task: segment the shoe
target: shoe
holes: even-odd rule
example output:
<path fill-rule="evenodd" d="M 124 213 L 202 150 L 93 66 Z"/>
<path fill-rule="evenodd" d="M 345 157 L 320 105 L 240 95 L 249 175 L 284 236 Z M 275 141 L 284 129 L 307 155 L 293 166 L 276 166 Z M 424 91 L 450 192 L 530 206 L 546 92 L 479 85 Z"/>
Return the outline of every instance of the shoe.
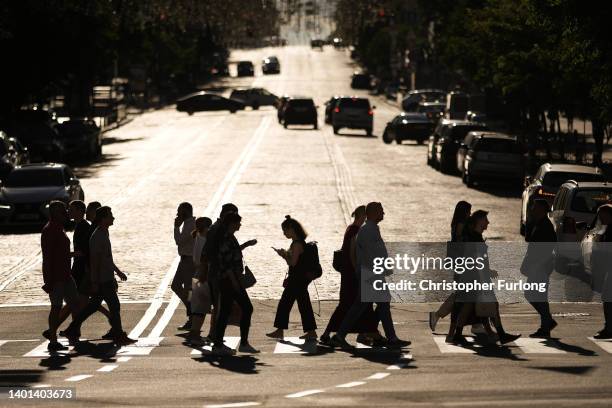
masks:
<path fill-rule="evenodd" d="M 436 326 L 439 319 L 437 312 L 429 312 L 429 326 L 432 332 L 435 331 Z"/>
<path fill-rule="evenodd" d="M 516 335 L 506 333 L 502 335 L 499 335 L 499 341 L 501 345 L 506 344 L 514 341 L 521 337 L 521 335 L 520 334 Z"/>
<path fill-rule="evenodd" d="M 318 338 L 317 334 L 314 332 L 312 333 L 306 333 L 303 335 L 298 338 L 305 340 L 306 341 L 316 341 Z"/>
<path fill-rule="evenodd" d="M 473 326 L 472 324 L 471 330 L 472 334 L 477 335 L 479 335 L 488 334 L 486 330 L 482 324 L 474 324 Z"/>
<path fill-rule="evenodd" d="M 331 346 L 330 342 L 331 340 L 330 336 L 326 334 L 320 336 L 319 341 L 320 344 L 327 346 Z"/>
<path fill-rule="evenodd" d="M 68 339 L 70 344 L 78 343 L 80 339 L 80 335 L 81 335 L 80 331 L 71 330 L 70 328 L 60 332 L 60 336 L 64 337 Z"/>
<path fill-rule="evenodd" d="M 220 356 L 232 356 L 236 354 L 236 351 L 224 345 L 218 346 L 216 345 L 212 347 L 212 354 Z"/>
<path fill-rule="evenodd" d="M 68 350 L 68 347 L 65 346 L 57 341 L 53 341 L 55 342 L 50 342 L 47 346 L 47 350 L 50 351 L 64 351 Z"/>
<path fill-rule="evenodd" d="M 185 323 L 185 324 L 177 328 L 178 330 L 187 331 L 191 330 L 192 323 L 191 319 L 188 319 Z"/>
<path fill-rule="evenodd" d="M 191 346 L 198 347 L 203 347 L 209 344 L 210 344 L 210 340 L 208 338 L 204 337 L 205 338 L 198 336 L 187 336 L 186 341 L 187 344 Z"/>
<path fill-rule="evenodd" d="M 605 330 L 602 330 L 592 337 L 595 339 L 612 339 L 612 331 L 610 331 L 603 329 Z"/>
<path fill-rule="evenodd" d="M 532 338 L 541 338 L 546 339 L 550 338 L 551 334 L 550 330 L 544 329 L 545 328 L 540 328 L 535 332 L 530 334 L 529 337 Z"/>
<path fill-rule="evenodd" d="M 107 333 L 102 336 L 101 338 L 105 340 L 112 340 L 114 337 L 113 331 L 111 328 Z"/>
<path fill-rule="evenodd" d="M 268 333 L 266 333 L 266 336 L 271 338 L 278 339 L 282 340 L 284 337 L 283 332 L 278 330 L 275 330 L 275 331 Z"/>
<path fill-rule="evenodd" d="M 356 342 L 359 343 L 366 345 L 371 345 L 373 339 L 368 336 L 368 335 L 361 333 L 360 333 L 357 335 Z"/>
<path fill-rule="evenodd" d="M 133 344 L 137 342 L 137 340 L 129 338 L 125 332 L 124 332 L 119 335 L 120 336 L 115 336 L 113 343 L 119 346 L 125 346 Z"/>
<path fill-rule="evenodd" d="M 460 346 L 465 346 L 469 345 L 469 343 L 465 336 L 459 334 L 455 334 L 451 339 L 450 343 Z"/>
<path fill-rule="evenodd" d="M 388 340 L 383 336 L 381 336 L 378 338 L 373 339 L 371 343 L 371 347 L 386 347 L 388 343 Z"/>
<path fill-rule="evenodd" d="M 353 349 L 354 347 L 350 344 L 343 338 L 339 337 L 336 333 L 336 335 L 332 336 L 330 340 L 330 345 L 333 347 L 338 347 L 345 350 L 348 349 Z"/>
<path fill-rule="evenodd" d="M 253 346 L 248 343 L 244 343 L 246 344 L 240 344 L 238 348 L 238 351 L 242 353 L 256 354 L 260 353 L 260 350 L 255 349 Z"/>
<path fill-rule="evenodd" d="M 409 346 L 412 342 L 407 340 L 402 340 L 398 338 L 394 338 L 396 339 L 389 339 L 386 344 L 387 347 L 396 348 L 400 348 Z"/>
<path fill-rule="evenodd" d="M 47 329 L 42 332 L 42 336 L 48 340 L 51 340 L 50 333 L 51 332 Z"/>

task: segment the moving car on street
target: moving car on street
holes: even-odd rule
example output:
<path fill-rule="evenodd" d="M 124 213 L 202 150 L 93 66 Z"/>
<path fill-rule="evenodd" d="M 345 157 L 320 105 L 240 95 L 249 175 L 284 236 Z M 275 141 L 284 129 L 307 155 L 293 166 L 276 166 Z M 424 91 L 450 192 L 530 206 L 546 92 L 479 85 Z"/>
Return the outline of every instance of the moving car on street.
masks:
<path fill-rule="evenodd" d="M 194 112 L 205 111 L 229 110 L 231 114 L 239 110 L 244 110 L 246 105 L 242 102 L 235 100 L 226 98 L 216 94 L 200 91 L 184 96 L 177 100 L 177 110 L 181 112 L 186 112 L 191 116 Z"/>
<path fill-rule="evenodd" d="M 278 102 L 278 97 L 270 92 L 263 88 L 248 88 L 246 89 L 237 89 L 232 91 L 230 95 L 230 99 L 239 101 L 243 103 L 247 106 L 251 106 L 253 109 L 257 109 L 261 106 L 275 106 Z"/>
<path fill-rule="evenodd" d="M 58 125 L 57 127 L 60 137 L 63 138 L 67 156 L 77 157 L 84 157 L 90 159 L 100 157 L 102 153 L 102 135 L 101 130 L 93 120 L 85 118 L 80 119 L 71 119 Z"/>
<path fill-rule="evenodd" d="M 332 122 L 332 118 L 334 110 L 336 106 L 337 102 L 342 96 L 335 95 L 325 102 L 325 118 L 324 120 L 326 124 L 331 124 Z"/>
<path fill-rule="evenodd" d="M 451 173 L 456 172 L 456 155 L 460 145 L 469 131 L 482 131 L 489 130 L 482 124 L 457 120 L 441 119 L 428 141 L 428 147 L 427 158 L 428 164 L 444 173 Z"/>
<path fill-rule="evenodd" d="M 370 106 L 369 98 L 349 97 L 342 97 L 338 99 L 331 118 L 334 134 L 338 134 L 339 130 L 343 128 L 358 129 L 364 129 L 369 137 L 372 135 L 373 127 L 373 111 L 376 106 Z"/>
<path fill-rule="evenodd" d="M 457 166 L 462 175 L 462 180 L 468 187 L 472 187 L 475 182 L 485 181 L 510 181 L 520 183 L 524 175 L 524 149 L 515 136 L 494 132 L 473 131 L 468 133 L 461 144 L 457 153 Z"/>
<path fill-rule="evenodd" d="M 314 39 L 310 41 L 311 48 L 314 49 L 323 50 L 324 42 L 323 40 L 319 39 Z"/>
<path fill-rule="evenodd" d="M 47 220 L 47 204 L 53 200 L 60 200 L 67 203 L 75 199 L 84 200 L 84 192 L 79 181 L 68 166 L 64 164 L 44 163 L 37 163 L 18 166 L 10 172 L 5 181 L 0 186 L 0 225 L 25 224 L 44 224 Z"/>
<path fill-rule="evenodd" d="M 262 72 L 264 75 L 273 74 L 280 74 L 280 63 L 277 57 L 275 56 L 269 56 L 271 57 L 264 58 L 262 62 Z"/>
<path fill-rule="evenodd" d="M 552 206 L 553 201 L 561 185 L 570 179 L 579 182 L 602 182 L 606 180 L 600 168 L 580 165 L 544 163 L 538 170 L 533 177 L 525 177 L 524 190 L 522 194 L 522 200 L 520 226 L 520 234 L 525 235 L 525 227 L 529 220 L 527 218 L 528 210 L 535 199 L 545 199 Z"/>
<path fill-rule="evenodd" d="M 312 98 L 302 97 L 292 97 L 287 100 L 282 112 L 282 122 L 284 127 L 286 128 L 290 125 L 303 125 L 312 124 L 314 129 L 318 129 L 317 109 Z"/>
<path fill-rule="evenodd" d="M 237 73 L 238 77 L 249 76 L 254 76 L 254 66 L 252 62 L 250 61 L 239 61 L 237 65 Z"/>
<path fill-rule="evenodd" d="M 391 121 L 387 123 L 382 138 L 383 142 L 388 144 L 394 141 L 398 144 L 400 144 L 405 140 L 415 140 L 418 144 L 422 144 L 433 131 L 435 126 L 435 124 L 430 121 L 425 114 L 419 113 L 410 113 L 402 112 Z"/>
<path fill-rule="evenodd" d="M 408 112 L 412 111 L 416 111 L 418 107 L 420 102 L 441 102 L 445 104 L 446 96 L 446 92 L 439 89 L 419 89 L 417 90 L 409 91 L 403 99 L 401 104 L 402 106 L 402 110 Z"/>
<path fill-rule="evenodd" d="M 351 88 L 356 89 L 371 89 L 371 77 L 369 74 L 356 72 L 352 75 L 351 82 Z"/>

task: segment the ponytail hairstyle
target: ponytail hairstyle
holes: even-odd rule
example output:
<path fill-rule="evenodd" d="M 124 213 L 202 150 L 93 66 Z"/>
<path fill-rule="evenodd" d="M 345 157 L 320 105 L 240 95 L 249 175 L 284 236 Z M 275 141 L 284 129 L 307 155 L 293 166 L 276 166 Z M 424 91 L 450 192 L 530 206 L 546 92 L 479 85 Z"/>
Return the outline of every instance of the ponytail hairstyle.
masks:
<path fill-rule="evenodd" d="M 198 217 L 195 221 L 195 228 L 192 232 L 191 234 L 194 239 L 198 235 L 196 234 L 201 233 L 212 225 L 212 221 L 210 218 L 206 217 Z"/>
<path fill-rule="evenodd" d="M 366 206 L 364 205 L 360 205 L 355 209 L 351 215 L 353 218 L 357 219 L 366 215 Z"/>
<path fill-rule="evenodd" d="M 298 239 L 301 240 L 305 240 L 308 235 L 302 225 L 295 219 L 291 218 L 291 215 L 286 215 L 284 220 L 281 224 L 281 229 L 291 229 L 295 232 Z"/>

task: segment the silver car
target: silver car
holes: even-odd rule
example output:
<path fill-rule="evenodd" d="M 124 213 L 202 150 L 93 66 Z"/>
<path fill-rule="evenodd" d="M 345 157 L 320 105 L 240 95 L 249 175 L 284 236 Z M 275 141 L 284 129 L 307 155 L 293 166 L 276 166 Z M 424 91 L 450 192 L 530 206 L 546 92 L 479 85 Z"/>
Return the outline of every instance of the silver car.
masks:
<path fill-rule="evenodd" d="M 0 225 L 31 224 L 42 224 L 47 221 L 49 201 L 60 200 L 67 203 L 75 199 L 84 200 L 84 192 L 79 181 L 68 166 L 64 164 L 44 163 L 37 163 L 18 166 L 11 171 L 4 182 L 0 184 Z"/>

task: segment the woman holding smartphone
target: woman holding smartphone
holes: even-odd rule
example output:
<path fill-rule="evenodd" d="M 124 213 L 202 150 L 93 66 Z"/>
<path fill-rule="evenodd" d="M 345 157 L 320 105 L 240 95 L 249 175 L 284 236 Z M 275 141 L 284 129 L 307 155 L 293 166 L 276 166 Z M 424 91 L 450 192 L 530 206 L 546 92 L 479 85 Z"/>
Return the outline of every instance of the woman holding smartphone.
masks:
<path fill-rule="evenodd" d="M 296 220 L 287 215 L 281 226 L 283 232 L 286 238 L 291 239 L 292 242 L 288 250 L 273 248 L 279 256 L 283 258 L 289 266 L 288 275 L 284 285 L 284 290 L 278 305 L 274 326 L 277 329 L 266 335 L 272 338 L 283 339 L 284 335 L 284 330 L 288 329 L 289 316 L 292 308 L 295 301 L 297 301 L 299 310 L 301 316 L 303 329 L 305 334 L 299 338 L 309 341 L 313 341 L 317 339 L 316 329 L 317 327 L 308 290 L 308 286 L 311 281 L 306 275 L 303 256 L 307 234 L 301 224 Z"/>

